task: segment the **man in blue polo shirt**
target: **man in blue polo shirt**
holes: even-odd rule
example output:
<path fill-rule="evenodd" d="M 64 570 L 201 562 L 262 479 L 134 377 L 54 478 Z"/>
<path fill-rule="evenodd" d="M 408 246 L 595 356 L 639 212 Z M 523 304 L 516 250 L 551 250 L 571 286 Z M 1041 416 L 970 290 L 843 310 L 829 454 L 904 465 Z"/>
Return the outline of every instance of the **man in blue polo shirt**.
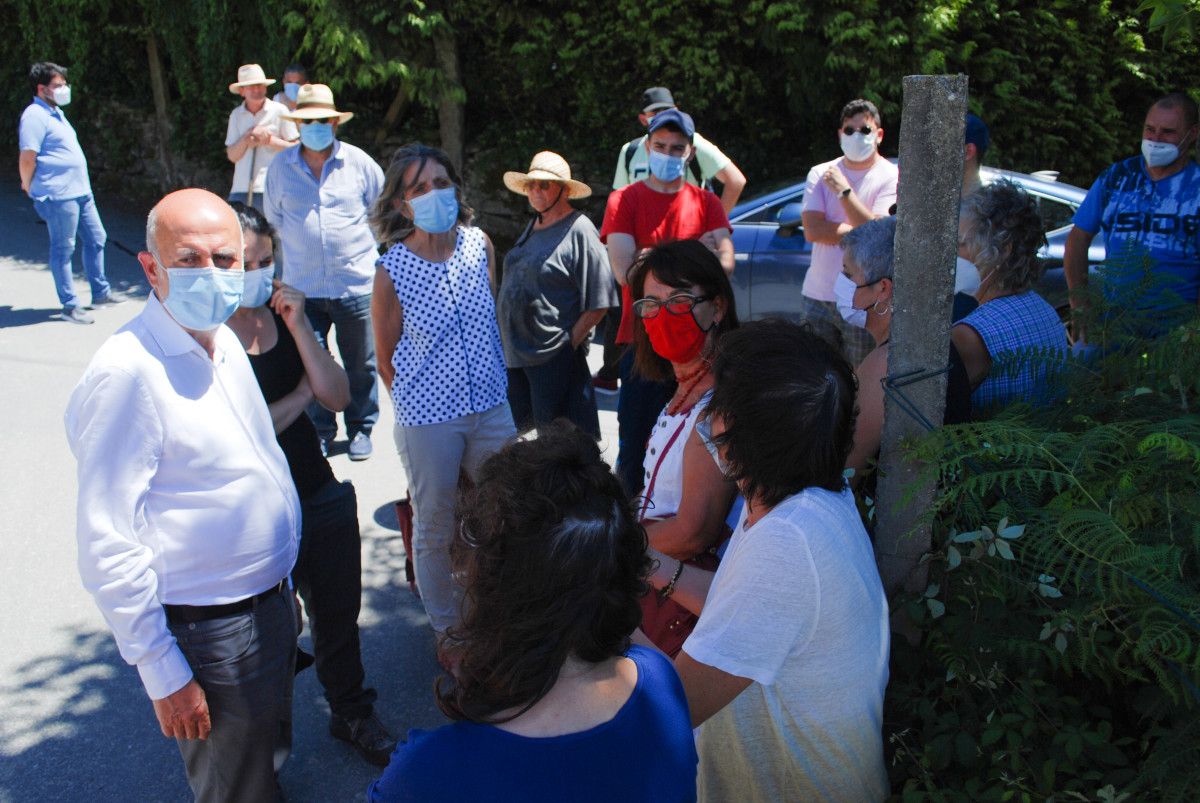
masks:
<path fill-rule="evenodd" d="M 1068 236 L 1064 256 L 1064 271 L 1071 290 L 1085 288 L 1088 281 L 1088 248 L 1096 233 L 1103 230 L 1108 261 L 1119 260 L 1136 267 L 1147 255 L 1153 262 L 1154 275 L 1162 279 L 1162 288 L 1194 305 L 1200 297 L 1200 168 L 1192 158 L 1199 132 L 1197 103 L 1183 93 L 1171 93 L 1157 100 L 1150 108 L 1144 122 L 1141 153 L 1111 165 L 1098 177 L 1074 217 L 1074 227 Z M 1139 305 L 1148 310 L 1164 310 L 1175 299 L 1164 297 L 1158 289 L 1152 289 Z M 1141 272 L 1131 270 L 1128 276 L 1109 275 L 1109 295 L 1122 286 L 1137 281 Z M 1087 303 L 1080 294 L 1072 293 L 1071 305 L 1074 310 Z M 1078 320 L 1074 326 L 1076 341 L 1085 338 Z"/>
<path fill-rule="evenodd" d="M 65 320 L 81 324 L 91 324 L 95 320 L 82 309 L 74 291 L 71 265 L 77 234 L 82 239 L 82 256 L 85 273 L 91 288 L 92 307 L 120 303 L 124 298 L 112 292 L 105 275 L 104 256 L 106 233 L 97 210 L 89 179 L 86 160 L 73 127 L 61 109 L 70 103 L 71 91 L 66 79 L 66 69 L 49 61 L 32 65 L 29 76 L 35 97 L 21 116 L 19 128 L 19 169 L 22 189 L 32 198 L 38 215 L 46 222 L 50 237 L 49 263 Z"/>

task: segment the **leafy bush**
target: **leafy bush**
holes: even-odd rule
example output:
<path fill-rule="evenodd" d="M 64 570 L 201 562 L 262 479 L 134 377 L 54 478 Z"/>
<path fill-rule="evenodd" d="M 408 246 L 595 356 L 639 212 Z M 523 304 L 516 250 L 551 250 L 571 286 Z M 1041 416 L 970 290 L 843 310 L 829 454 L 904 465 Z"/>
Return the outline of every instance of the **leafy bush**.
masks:
<path fill-rule="evenodd" d="M 886 728 L 893 754 L 893 787 L 901 800 L 1192 800 L 1200 781 L 1200 422 L 1200 321 L 1193 306 L 1176 311 L 1190 318 L 1160 338 L 1151 323 L 1164 315 L 1139 313 L 1127 298 L 1145 290 L 1145 282 L 1133 282 L 1094 318 L 1091 330 L 1105 350 L 1067 365 L 1062 375 L 1067 390 L 1060 401 L 1044 408 L 1011 407 L 990 420 L 938 430 L 916 447 L 940 485 L 929 516 L 935 534 L 928 589 L 900 600 L 918 630 L 919 643 L 895 639 Z M 1114 268 L 1150 276 L 1149 264 L 1116 260 Z"/>

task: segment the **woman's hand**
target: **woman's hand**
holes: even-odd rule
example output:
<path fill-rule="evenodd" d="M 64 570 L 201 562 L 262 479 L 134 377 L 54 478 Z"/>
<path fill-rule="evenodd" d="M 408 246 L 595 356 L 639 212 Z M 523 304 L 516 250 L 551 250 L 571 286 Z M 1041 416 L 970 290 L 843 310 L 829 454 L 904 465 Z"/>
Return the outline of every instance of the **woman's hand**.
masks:
<path fill-rule="evenodd" d="M 298 325 L 310 329 L 305 313 L 305 295 L 300 291 L 286 284 L 275 278 L 273 284 L 275 290 L 269 302 L 270 306 L 284 321 L 290 331 L 295 335 Z"/>

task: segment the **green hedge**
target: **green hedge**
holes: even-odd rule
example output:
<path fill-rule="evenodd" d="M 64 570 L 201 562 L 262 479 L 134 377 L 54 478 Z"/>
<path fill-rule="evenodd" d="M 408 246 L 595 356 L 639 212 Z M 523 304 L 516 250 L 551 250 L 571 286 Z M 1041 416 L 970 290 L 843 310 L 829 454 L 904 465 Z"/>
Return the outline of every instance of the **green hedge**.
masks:
<path fill-rule="evenodd" d="M 30 97 L 24 78 L 31 60 L 52 59 L 67 65 L 77 91 L 71 112 L 102 182 L 108 172 L 128 187 L 142 166 L 154 163 L 153 103 L 147 68 L 147 36 L 156 36 L 167 80 L 173 150 L 183 181 L 218 182 L 229 171 L 221 149 L 228 112 L 237 101 L 225 90 L 240 63 L 257 60 L 275 77 L 293 59 L 310 64 L 315 79 L 334 84 L 340 104 L 358 113 L 343 135 L 382 156 L 401 140 L 439 138 L 436 105 L 447 87 L 433 43 L 439 33 L 452 35 L 461 67 L 461 86 L 448 89 L 464 101 L 468 184 L 473 192 L 498 192 L 501 171 L 525 165 L 535 150 L 553 147 L 566 155 L 583 179 L 607 186 L 620 144 L 638 133 L 635 102 L 646 85 L 667 84 L 704 131 L 736 160 L 755 184 L 804 174 L 810 165 L 837 153 L 833 130 L 842 102 L 862 94 L 879 103 L 887 131 L 886 152 L 898 143 L 902 75 L 920 72 L 967 72 L 971 77 L 971 107 L 989 120 L 995 143 L 987 162 L 1020 170 L 1058 168 L 1066 180 L 1086 186 L 1104 165 L 1135 150 L 1146 102 L 1161 90 L 1198 85 L 1200 61 L 1190 38 L 1163 49 L 1158 33 L 1147 38 L 1136 0 L 1117 2 L 958 0 L 780 2 L 732 0 L 588 3 L 580 0 L 432 3 L 409 0 L 270 0 L 248 5 L 216 0 L 12 0 L 0 6 L 0 25 L 15 34 L 4 54 L 8 107 L 0 134 L 13 141 L 17 116 Z M 403 87 L 403 113 L 381 143 L 375 137 L 385 113 Z"/>

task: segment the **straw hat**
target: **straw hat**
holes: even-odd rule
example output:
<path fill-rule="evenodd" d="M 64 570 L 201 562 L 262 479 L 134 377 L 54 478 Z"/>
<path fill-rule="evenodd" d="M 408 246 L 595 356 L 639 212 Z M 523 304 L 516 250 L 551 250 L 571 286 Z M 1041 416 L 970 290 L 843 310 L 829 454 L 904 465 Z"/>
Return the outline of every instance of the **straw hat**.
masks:
<path fill-rule="evenodd" d="M 257 64 L 249 64 L 239 67 L 236 82 L 229 85 L 229 91 L 233 94 L 240 94 L 238 90 L 242 87 L 256 85 L 260 85 L 267 86 L 276 83 L 275 79 L 266 77 L 263 69 Z"/>
<path fill-rule="evenodd" d="M 526 182 L 532 180 L 544 180 L 560 182 L 566 186 L 568 199 L 584 198 L 591 195 L 591 188 L 582 182 L 572 179 L 570 167 L 563 157 L 550 151 L 542 151 L 533 156 L 528 172 L 508 171 L 503 176 L 504 185 L 513 192 L 522 195 L 527 195 Z"/>
<path fill-rule="evenodd" d="M 286 119 L 294 121 L 305 121 L 325 119 L 336 117 L 339 123 L 345 123 L 354 116 L 352 112 L 342 112 L 337 110 L 335 105 L 332 91 L 326 84 L 305 84 L 300 87 L 296 100 L 296 109 L 281 116 Z"/>

